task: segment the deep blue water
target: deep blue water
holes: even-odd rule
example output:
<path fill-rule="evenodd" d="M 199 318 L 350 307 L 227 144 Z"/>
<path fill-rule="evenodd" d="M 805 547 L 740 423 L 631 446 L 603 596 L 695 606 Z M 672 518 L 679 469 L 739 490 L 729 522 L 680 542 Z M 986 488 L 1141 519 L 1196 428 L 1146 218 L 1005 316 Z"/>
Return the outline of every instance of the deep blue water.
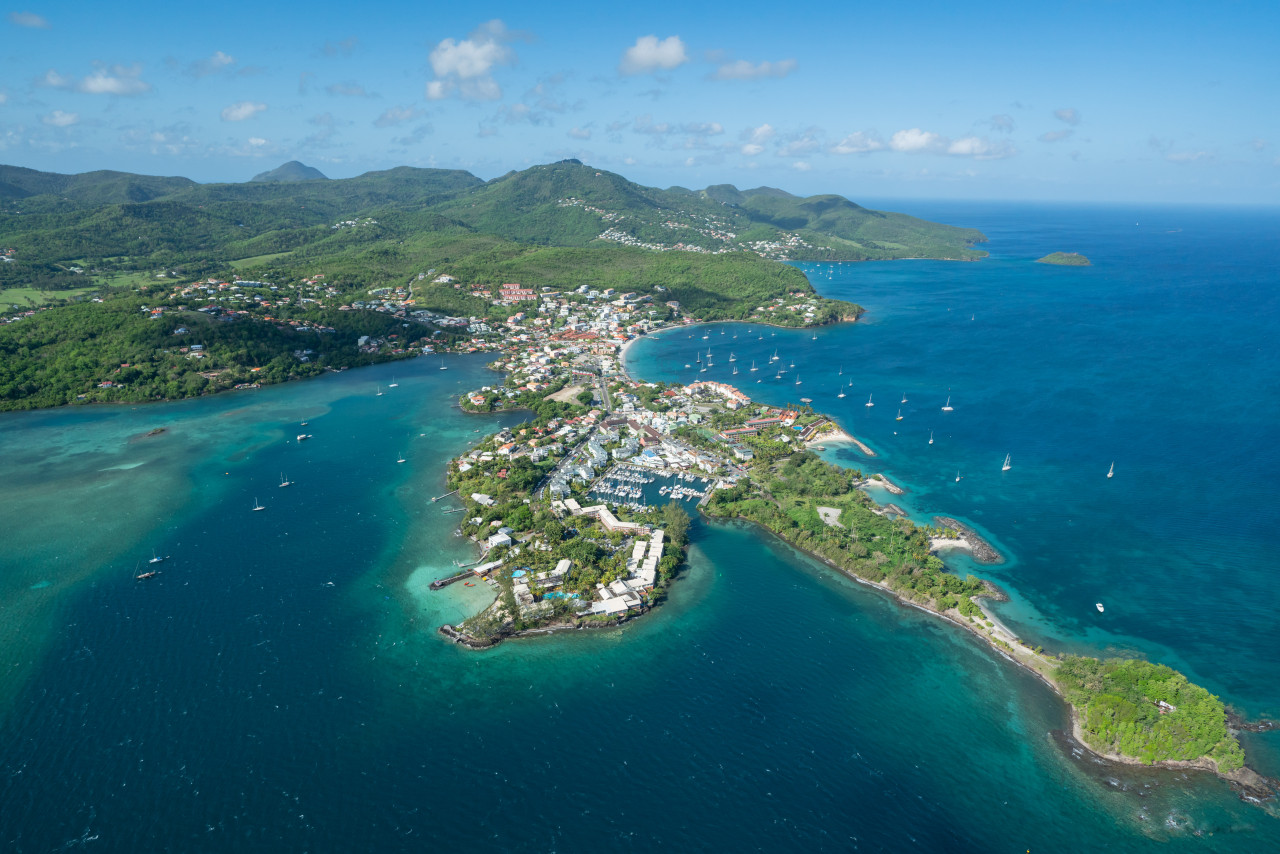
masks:
<path fill-rule="evenodd" d="M 1145 850 L 1261 851 L 1280 847 L 1280 821 L 1205 776 L 1105 769 L 1063 754 L 1048 734 L 1064 725 L 1064 708 L 1039 682 L 938 621 L 843 579 L 748 529 L 700 523 L 688 572 L 665 607 L 624 630 L 511 644 L 477 655 L 440 641 L 433 628 L 484 605 L 485 591 L 457 586 L 429 594 L 424 585 L 470 555 L 440 501 L 442 463 L 500 420 L 466 416 L 448 404 L 459 390 L 488 382 L 481 358 L 380 367 L 282 387 L 164 406 L 79 409 L 0 416 L 0 839 L 7 850 L 193 851 L 646 850 Z M 830 449 L 838 463 L 885 472 L 911 490 L 899 500 L 920 518 L 943 512 L 976 523 L 1012 560 L 981 571 L 1015 595 L 1000 613 L 1026 637 L 1053 648 L 1133 651 L 1177 666 L 1250 713 L 1280 710 L 1270 542 L 1277 520 L 1275 299 L 1269 255 L 1280 227 L 1276 212 L 948 206 L 909 212 L 984 229 L 994 257 L 977 265 L 918 262 L 809 268 L 820 290 L 867 306 L 863 323 L 804 334 L 715 325 L 707 343 L 677 331 L 633 347 L 632 371 L 653 379 L 681 378 L 693 344 L 714 345 L 717 373 L 779 351 L 803 379 L 740 384 L 768 403 L 808 396 L 882 454 Z M 1046 268 L 1028 262 L 1055 249 L 1081 250 L 1096 262 L 1090 270 Z M 1248 743 L 1272 774 L 1280 770 L 1276 739 L 1267 735 Z M 152 551 L 172 556 L 149 583 L 131 579 Z M 949 388 L 955 412 L 940 412 Z"/>

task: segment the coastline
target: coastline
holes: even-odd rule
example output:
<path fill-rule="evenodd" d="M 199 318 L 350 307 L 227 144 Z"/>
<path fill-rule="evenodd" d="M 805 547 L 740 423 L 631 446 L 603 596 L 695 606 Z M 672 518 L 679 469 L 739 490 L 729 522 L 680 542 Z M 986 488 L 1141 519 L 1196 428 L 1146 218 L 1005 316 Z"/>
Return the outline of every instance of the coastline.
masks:
<path fill-rule="evenodd" d="M 805 442 L 805 447 L 813 447 L 835 442 L 853 444 L 865 455 L 871 457 L 877 457 L 876 452 L 867 445 L 831 421 L 830 425 L 834 426 L 834 430 L 824 430 Z"/>

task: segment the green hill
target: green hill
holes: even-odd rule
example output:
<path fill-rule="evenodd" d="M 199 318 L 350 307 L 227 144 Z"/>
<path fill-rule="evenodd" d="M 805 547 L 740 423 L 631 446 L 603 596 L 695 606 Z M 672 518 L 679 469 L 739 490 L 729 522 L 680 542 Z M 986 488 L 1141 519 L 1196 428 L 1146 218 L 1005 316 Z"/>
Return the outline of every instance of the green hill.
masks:
<path fill-rule="evenodd" d="M 318 180 L 329 180 L 326 176 L 319 170 L 296 161 L 290 161 L 275 169 L 260 173 L 252 178 L 250 182 L 294 182 Z"/>

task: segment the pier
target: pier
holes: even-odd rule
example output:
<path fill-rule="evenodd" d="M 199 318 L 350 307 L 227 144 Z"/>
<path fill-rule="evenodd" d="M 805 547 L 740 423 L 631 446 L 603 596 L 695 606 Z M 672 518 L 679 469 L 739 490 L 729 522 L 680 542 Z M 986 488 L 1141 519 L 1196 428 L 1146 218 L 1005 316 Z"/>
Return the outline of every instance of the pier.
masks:
<path fill-rule="evenodd" d="M 429 584 L 429 589 L 434 590 L 438 590 L 465 579 L 477 577 L 472 571 L 468 570 L 457 575 L 433 581 Z"/>
<path fill-rule="evenodd" d="M 437 501 L 455 494 L 459 491 L 456 489 L 452 491 L 436 497 L 430 498 L 433 503 Z"/>

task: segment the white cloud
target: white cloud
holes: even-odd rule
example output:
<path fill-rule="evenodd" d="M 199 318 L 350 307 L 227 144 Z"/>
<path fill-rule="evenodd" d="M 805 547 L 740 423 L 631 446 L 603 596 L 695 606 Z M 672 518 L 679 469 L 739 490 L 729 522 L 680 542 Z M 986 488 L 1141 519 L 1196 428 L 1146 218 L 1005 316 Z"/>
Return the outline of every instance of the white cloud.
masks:
<path fill-rule="evenodd" d="M 1074 126 L 1079 124 L 1082 117 L 1078 110 L 1074 108 L 1061 108 L 1054 111 L 1054 116 L 1060 120 L 1070 125 Z"/>
<path fill-rule="evenodd" d="M 1170 152 L 1166 155 L 1166 159 L 1175 163 L 1188 163 L 1213 159 L 1213 155 L 1210 151 L 1200 150 L 1198 151 Z"/>
<path fill-rule="evenodd" d="M 194 61 L 187 66 L 185 73 L 190 76 L 197 78 L 202 78 L 216 73 L 236 63 L 236 58 L 218 49 L 210 57 Z"/>
<path fill-rule="evenodd" d="M 101 94 L 123 96 L 139 95 L 151 91 L 152 85 L 141 79 L 141 66 L 137 64 L 132 66 L 114 65 L 108 67 L 101 65 L 88 75 L 80 79 L 62 75 L 52 68 L 35 82 L 40 85 L 52 88 L 66 89 L 88 94 Z"/>
<path fill-rule="evenodd" d="M 1268 147 L 1268 141 L 1262 138 L 1255 138 L 1249 143 L 1252 150 L 1260 152 L 1266 150 Z M 0 103 L 3 103 L 3 99 L 0 99 Z"/>
<path fill-rule="evenodd" d="M 782 157 L 789 157 L 806 155 L 816 151 L 822 146 L 818 137 L 819 131 L 809 130 L 797 135 L 792 136 L 777 150 L 776 155 Z"/>
<path fill-rule="evenodd" d="M 61 110 L 55 110 L 42 118 L 42 123 L 56 127 L 67 127 L 78 123 L 79 119 L 78 113 L 70 112 L 65 112 Z"/>
<path fill-rule="evenodd" d="M 18 26 L 29 28 L 48 29 L 50 26 L 47 20 L 43 16 L 27 11 L 22 12 L 11 12 L 8 17 L 12 23 Z"/>
<path fill-rule="evenodd" d="M 812 167 L 810 163 L 806 161 L 797 161 L 792 164 L 792 168 L 798 171 L 809 171 Z"/>
<path fill-rule="evenodd" d="M 647 114 L 634 119 L 633 130 L 637 133 L 657 135 L 662 135 L 670 133 L 674 130 L 673 126 L 669 123 L 664 122 L 660 123 L 654 123 L 651 115 Z"/>
<path fill-rule="evenodd" d="M 686 123 L 680 126 L 680 131 L 684 133 L 699 136 L 719 135 L 724 133 L 724 128 L 719 122 L 702 122 L 700 123 Z"/>
<path fill-rule="evenodd" d="M 381 128 L 395 126 L 414 119 L 424 115 L 424 110 L 414 107 L 393 106 L 384 111 L 374 122 L 374 126 Z"/>
<path fill-rule="evenodd" d="M 894 151 L 911 153 L 920 152 L 937 152 L 945 149 L 948 141 L 940 135 L 932 132 L 925 132 L 918 128 L 906 130 L 901 130 L 893 134 L 890 141 L 890 146 Z"/>
<path fill-rule="evenodd" d="M 947 147 L 947 153 L 954 156 L 969 157 L 980 160 L 1002 159 L 1016 154 L 1016 149 L 1007 142 L 993 143 L 985 138 L 974 136 L 969 136 L 952 141 Z"/>
<path fill-rule="evenodd" d="M 260 137 L 250 137 L 247 141 L 250 146 L 255 148 L 267 145 L 269 141 Z"/>
<path fill-rule="evenodd" d="M 843 155 L 867 153 L 885 149 L 885 144 L 877 135 L 859 131 L 847 136 L 830 149 L 831 153 Z"/>
<path fill-rule="evenodd" d="M 764 144 L 776 135 L 776 130 L 772 125 L 765 123 L 758 127 L 745 130 L 740 134 L 740 139 L 744 140 L 744 145 L 740 149 L 743 154 L 749 156 L 756 156 L 764 151 Z"/>
<path fill-rule="evenodd" d="M 222 121 L 235 122 L 244 121 L 267 109 L 267 105 L 262 103 L 247 101 L 242 101 L 224 108 L 221 112 Z"/>
<path fill-rule="evenodd" d="M 621 74 L 630 75 L 655 72 L 661 70 L 671 70 L 689 61 L 684 44 L 678 36 L 670 36 L 661 40 L 654 35 L 639 37 L 634 45 L 626 49 L 620 62 L 618 69 Z"/>
<path fill-rule="evenodd" d="M 1038 137 L 1040 141 L 1048 143 L 1057 142 L 1068 138 L 1073 135 L 1075 129 L 1069 128 L 1046 132 Z"/>
<path fill-rule="evenodd" d="M 574 139 L 583 140 L 587 140 L 591 138 L 593 132 L 588 128 L 575 127 L 567 132 L 568 136 Z"/>
<path fill-rule="evenodd" d="M 798 66 L 795 59 L 786 59 L 775 62 L 764 61 L 757 64 L 753 64 L 745 60 L 739 60 L 722 64 L 713 75 L 713 79 L 722 80 L 755 80 L 765 78 L 782 78 L 790 74 Z"/>
<path fill-rule="evenodd" d="M 480 26 L 466 39 L 459 41 L 449 38 L 444 39 L 430 52 L 429 59 L 435 78 L 426 85 L 426 97 L 431 100 L 440 100 L 456 93 L 462 98 L 476 100 L 496 100 L 502 96 L 501 88 L 492 76 L 493 68 L 509 65 L 515 61 L 515 53 L 504 43 L 519 36 L 510 32 L 500 20 L 495 19 Z"/>

